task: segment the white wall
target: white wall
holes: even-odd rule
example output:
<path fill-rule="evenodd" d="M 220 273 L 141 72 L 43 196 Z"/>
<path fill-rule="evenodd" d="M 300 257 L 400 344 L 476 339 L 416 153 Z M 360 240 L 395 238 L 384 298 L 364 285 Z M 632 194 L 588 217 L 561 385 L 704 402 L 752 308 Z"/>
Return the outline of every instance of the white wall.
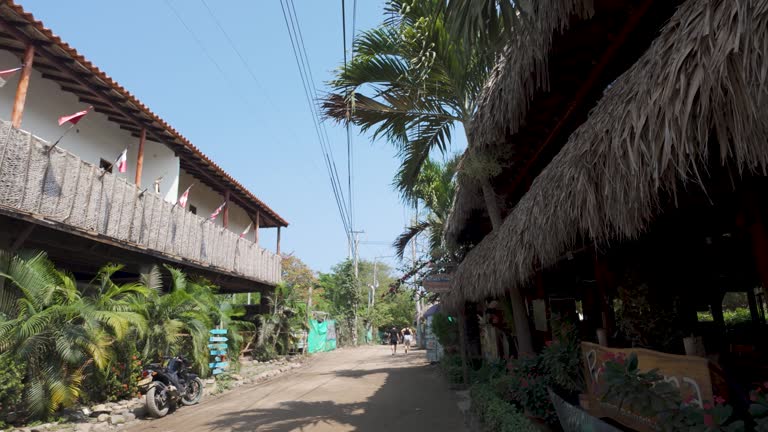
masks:
<path fill-rule="evenodd" d="M 194 184 L 190 192 L 188 201 L 187 208 L 191 205 L 195 206 L 197 210 L 197 215 L 206 218 L 219 206 L 224 202 L 224 197 L 182 169 L 180 170 L 179 187 L 179 194 L 182 194 L 190 185 Z M 239 234 L 246 228 L 251 221 L 246 211 L 239 206 L 230 202 L 229 207 L 229 230 Z M 221 212 L 215 221 L 218 226 L 223 226 L 223 212 Z M 246 237 L 252 241 L 255 237 L 253 226 Z"/>
<path fill-rule="evenodd" d="M 114 171 L 116 175 L 125 176 L 129 182 L 134 183 L 139 139 L 131 136 L 130 132 L 119 128 L 118 124 L 108 121 L 107 116 L 92 111 L 75 126 L 60 143 L 60 147 L 97 166 L 102 158 L 110 162 L 114 161 L 123 149 L 128 148 L 128 169 L 123 175 Z M 50 142 L 55 142 L 66 130 L 68 124 L 59 127 L 57 121 L 59 117 L 87 109 L 88 105 L 79 101 L 75 95 L 61 90 L 60 86 L 54 81 L 43 79 L 39 71 L 33 70 L 30 81 L 21 128 Z M 179 160 L 169 148 L 162 144 L 147 140 L 145 144 L 141 186 L 153 191 L 153 182 L 157 177 L 164 176 L 160 186 L 161 194 L 167 202 L 175 202 L 179 185 Z M 10 120 L 16 88 L 20 74 L 15 74 L 0 90 L 0 118 Z M 19 58 L 7 51 L 0 50 L 0 70 L 19 66 Z"/>

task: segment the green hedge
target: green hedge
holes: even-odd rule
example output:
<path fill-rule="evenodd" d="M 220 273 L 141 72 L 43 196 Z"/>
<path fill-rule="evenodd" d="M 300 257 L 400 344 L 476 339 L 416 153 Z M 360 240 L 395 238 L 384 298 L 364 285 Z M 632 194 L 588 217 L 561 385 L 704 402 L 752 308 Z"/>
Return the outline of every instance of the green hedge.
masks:
<path fill-rule="evenodd" d="M 497 392 L 497 387 L 490 383 L 480 383 L 472 386 L 470 392 L 472 403 L 472 410 L 481 420 L 485 429 L 489 431 L 502 432 L 536 432 L 540 430 L 532 423 L 528 419 L 524 414 L 520 412 L 516 406 L 511 404 L 500 397 Z"/>

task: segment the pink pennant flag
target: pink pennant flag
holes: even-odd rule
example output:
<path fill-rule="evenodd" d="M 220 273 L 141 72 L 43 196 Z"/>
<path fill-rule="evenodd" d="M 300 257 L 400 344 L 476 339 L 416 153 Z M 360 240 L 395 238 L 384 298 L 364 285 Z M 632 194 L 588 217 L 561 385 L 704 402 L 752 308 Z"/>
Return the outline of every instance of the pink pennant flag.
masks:
<path fill-rule="evenodd" d="M 8 79 L 16 73 L 22 69 L 22 67 L 18 67 L 16 68 L 0 71 L 0 87 L 2 87 L 6 84 Z"/>
<path fill-rule="evenodd" d="M 249 224 L 245 229 L 240 235 L 240 238 L 244 238 L 250 230 L 252 226 L 252 223 L 249 223 Z"/>
<path fill-rule="evenodd" d="M 123 150 L 123 151 L 118 158 L 115 165 L 116 165 L 118 172 L 123 173 L 125 173 L 127 169 L 127 148 Z"/>
<path fill-rule="evenodd" d="M 210 215 L 209 220 L 215 220 L 216 218 L 220 213 L 226 205 L 226 202 L 224 202 Z"/>
<path fill-rule="evenodd" d="M 185 208 L 188 200 L 190 190 L 194 184 L 190 185 L 180 197 L 178 200 L 178 204 L 181 208 Z"/>
<path fill-rule="evenodd" d="M 60 126 L 68 122 L 74 125 L 76 124 L 86 115 L 94 108 L 92 106 L 87 109 L 67 116 L 63 116 L 58 119 L 58 125 Z"/>

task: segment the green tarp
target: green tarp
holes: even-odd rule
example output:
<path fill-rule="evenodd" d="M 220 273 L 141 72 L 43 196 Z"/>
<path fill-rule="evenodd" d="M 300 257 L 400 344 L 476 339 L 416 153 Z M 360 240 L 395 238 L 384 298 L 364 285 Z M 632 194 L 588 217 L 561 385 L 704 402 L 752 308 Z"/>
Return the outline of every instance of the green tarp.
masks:
<path fill-rule="evenodd" d="M 324 352 L 336 349 L 336 337 L 335 322 L 332 320 L 316 321 L 318 320 L 310 320 L 309 325 L 310 329 L 307 341 L 307 349 L 309 353 Z"/>

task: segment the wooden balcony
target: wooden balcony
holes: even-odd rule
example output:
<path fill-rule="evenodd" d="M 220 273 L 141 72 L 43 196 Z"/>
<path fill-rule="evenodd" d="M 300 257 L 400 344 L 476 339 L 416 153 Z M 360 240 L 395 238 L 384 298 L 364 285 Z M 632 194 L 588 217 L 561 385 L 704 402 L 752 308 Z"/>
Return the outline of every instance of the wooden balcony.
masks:
<path fill-rule="evenodd" d="M 232 232 L 164 200 L 150 190 L 143 191 L 123 178 L 107 172 L 58 147 L 49 152 L 51 145 L 28 132 L 12 128 L 10 122 L 0 121 L 0 212 L 35 221 L 86 237 L 110 242 L 122 248 L 163 258 L 169 261 L 202 268 L 208 271 L 252 280 L 261 284 L 276 285 L 281 279 L 281 257 Z"/>

